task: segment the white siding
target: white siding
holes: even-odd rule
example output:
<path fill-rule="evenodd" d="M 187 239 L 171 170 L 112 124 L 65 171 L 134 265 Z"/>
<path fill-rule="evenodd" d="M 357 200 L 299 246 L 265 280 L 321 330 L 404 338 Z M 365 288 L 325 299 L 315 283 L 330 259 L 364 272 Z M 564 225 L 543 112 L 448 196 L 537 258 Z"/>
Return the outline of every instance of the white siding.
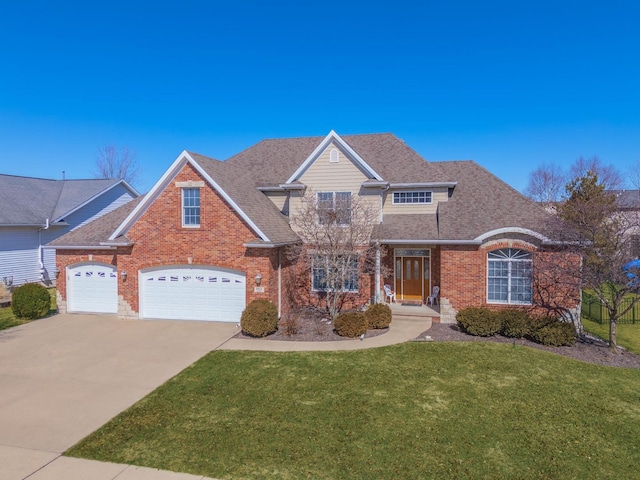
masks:
<path fill-rule="evenodd" d="M 73 230 L 92 221 L 129 202 L 134 198 L 130 191 L 125 188 L 121 185 L 118 185 L 73 213 L 64 219 L 69 225 L 69 229 Z"/>
<path fill-rule="evenodd" d="M 31 227 L 0 227 L 0 281 L 5 277 L 13 277 L 13 285 L 19 285 L 31 282 L 36 282 L 40 280 L 39 239 L 38 229 Z"/>

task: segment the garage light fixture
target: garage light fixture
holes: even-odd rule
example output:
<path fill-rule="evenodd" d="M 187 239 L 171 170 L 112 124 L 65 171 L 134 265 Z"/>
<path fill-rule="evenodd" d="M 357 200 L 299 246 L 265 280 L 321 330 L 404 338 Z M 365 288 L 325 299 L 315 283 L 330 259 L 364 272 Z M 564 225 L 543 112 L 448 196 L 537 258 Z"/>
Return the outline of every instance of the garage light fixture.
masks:
<path fill-rule="evenodd" d="M 127 277 L 127 273 L 124 269 L 120 274 L 122 281 L 125 281 Z"/>
<path fill-rule="evenodd" d="M 255 278 L 256 285 L 259 286 L 261 283 L 262 279 L 262 275 L 259 273 L 258 273 Z"/>

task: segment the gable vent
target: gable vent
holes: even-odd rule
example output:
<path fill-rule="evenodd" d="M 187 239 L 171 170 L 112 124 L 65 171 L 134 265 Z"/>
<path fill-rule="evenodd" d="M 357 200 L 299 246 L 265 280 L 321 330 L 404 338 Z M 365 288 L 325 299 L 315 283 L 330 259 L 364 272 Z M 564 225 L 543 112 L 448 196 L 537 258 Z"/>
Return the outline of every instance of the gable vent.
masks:
<path fill-rule="evenodd" d="M 339 161 L 339 151 L 335 148 L 330 151 L 330 162 L 333 163 L 338 163 Z"/>

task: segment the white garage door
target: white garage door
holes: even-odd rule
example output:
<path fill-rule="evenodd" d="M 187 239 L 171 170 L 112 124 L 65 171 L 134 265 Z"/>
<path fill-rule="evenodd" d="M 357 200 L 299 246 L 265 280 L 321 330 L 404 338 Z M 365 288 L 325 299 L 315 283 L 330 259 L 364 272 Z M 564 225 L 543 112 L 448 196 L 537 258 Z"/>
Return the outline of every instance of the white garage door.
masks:
<path fill-rule="evenodd" d="M 94 263 L 68 267 L 67 272 L 67 310 L 71 312 L 117 313 L 118 304 L 117 293 L 117 272 L 115 267 L 107 264 Z"/>
<path fill-rule="evenodd" d="M 213 268 L 181 266 L 179 267 L 169 267 L 140 273 L 140 317 L 145 318 L 197 320 L 231 322 L 239 322 L 246 300 L 245 275 Z"/>

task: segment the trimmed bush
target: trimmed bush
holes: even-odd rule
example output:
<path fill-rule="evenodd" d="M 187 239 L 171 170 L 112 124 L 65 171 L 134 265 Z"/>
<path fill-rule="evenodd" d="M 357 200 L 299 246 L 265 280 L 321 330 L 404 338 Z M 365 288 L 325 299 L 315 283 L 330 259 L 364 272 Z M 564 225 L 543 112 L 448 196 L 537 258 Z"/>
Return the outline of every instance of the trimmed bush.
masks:
<path fill-rule="evenodd" d="M 338 315 L 334 323 L 334 329 L 338 335 L 346 337 L 357 337 L 365 333 L 368 330 L 367 317 L 364 312 L 346 312 Z"/>
<path fill-rule="evenodd" d="M 12 297 L 12 311 L 16 317 L 26 319 L 36 319 L 41 318 L 47 315 L 51 308 L 51 297 L 47 288 L 39 284 L 31 283 L 20 286 L 14 290 Z"/>
<path fill-rule="evenodd" d="M 278 312 L 276 306 L 268 300 L 264 299 L 258 299 L 251 302 L 245 309 L 242 314 L 240 323 L 242 332 L 248 335 L 256 337 L 264 337 L 275 332 L 278 324 Z"/>
<path fill-rule="evenodd" d="M 506 337 L 515 338 L 524 338 L 530 334 L 532 321 L 531 316 L 524 310 L 510 308 L 499 311 L 495 314 L 499 317 L 502 327 L 501 333 Z"/>
<path fill-rule="evenodd" d="M 464 331 L 472 335 L 479 336 L 492 336 L 501 331 L 501 318 L 489 309 L 481 307 L 468 307 L 459 311 L 456 316 L 457 323 Z"/>
<path fill-rule="evenodd" d="M 571 346 L 575 344 L 576 338 L 576 334 L 574 326 L 570 323 L 559 320 L 552 317 L 540 317 L 535 320 L 535 325 L 530 334 L 532 340 L 543 345 L 550 346 Z"/>
<path fill-rule="evenodd" d="M 367 319 L 368 327 L 374 329 L 380 329 L 387 328 L 391 322 L 392 318 L 392 314 L 391 309 L 388 305 L 381 303 L 375 303 L 370 305 L 365 312 Z"/>

